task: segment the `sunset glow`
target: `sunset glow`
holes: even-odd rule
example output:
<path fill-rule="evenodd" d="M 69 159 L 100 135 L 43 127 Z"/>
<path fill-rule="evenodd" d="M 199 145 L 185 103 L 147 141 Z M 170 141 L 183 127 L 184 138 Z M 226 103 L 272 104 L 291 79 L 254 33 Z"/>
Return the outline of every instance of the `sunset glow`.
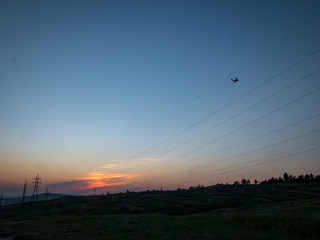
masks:
<path fill-rule="evenodd" d="M 4 1 L 0 2 L 1 39 L 0 76 L 0 191 L 5 197 L 20 196 L 26 179 L 28 183 L 27 194 L 32 194 L 33 180 L 39 173 L 41 180 L 41 191 L 86 195 L 111 193 L 161 188 L 166 189 L 187 188 L 194 185 L 210 185 L 220 183 L 231 183 L 242 178 L 262 180 L 288 172 L 294 175 L 311 173 L 320 174 L 319 158 L 320 154 L 320 2 L 316 0 L 250 1 L 86 1 Z"/>
<path fill-rule="evenodd" d="M 121 174 L 110 174 L 99 172 L 92 172 L 87 175 L 88 176 L 73 179 L 71 180 L 55 183 L 49 186 L 54 190 L 65 193 L 82 194 L 92 194 L 93 190 L 100 194 L 106 193 L 110 191 L 114 191 L 116 189 L 120 189 L 120 187 L 124 185 L 129 184 L 131 180 L 139 177 L 139 175 Z"/>

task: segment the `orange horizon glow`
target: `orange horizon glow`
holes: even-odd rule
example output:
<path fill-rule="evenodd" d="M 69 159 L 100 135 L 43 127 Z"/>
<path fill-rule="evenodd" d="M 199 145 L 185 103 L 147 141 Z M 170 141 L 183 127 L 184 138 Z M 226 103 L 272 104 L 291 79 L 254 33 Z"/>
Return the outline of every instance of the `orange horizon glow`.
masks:
<path fill-rule="evenodd" d="M 75 180 L 78 181 L 86 181 L 88 185 L 82 187 L 78 186 L 72 189 L 76 190 L 87 189 L 98 188 L 102 188 L 106 187 L 123 185 L 127 184 L 129 182 L 128 180 L 139 177 L 142 175 L 127 174 L 123 173 L 119 174 L 111 174 L 99 172 L 91 172 L 85 177 L 76 178 Z"/>

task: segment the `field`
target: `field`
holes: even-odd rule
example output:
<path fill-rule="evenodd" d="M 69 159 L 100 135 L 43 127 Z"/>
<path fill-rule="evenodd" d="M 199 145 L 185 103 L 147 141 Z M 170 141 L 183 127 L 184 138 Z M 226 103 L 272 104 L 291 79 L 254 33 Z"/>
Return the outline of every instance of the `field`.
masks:
<path fill-rule="evenodd" d="M 222 185 L 203 188 L 199 187 L 188 190 L 166 191 L 152 191 L 136 193 L 114 194 L 99 196 L 71 196 L 49 201 L 4 206 L 0 207 L 0 239 L 116 239 L 282 239 L 320 239 L 320 183 L 301 184 L 293 183 L 284 183 L 286 184 L 240 185 L 235 192 L 232 185 Z"/>

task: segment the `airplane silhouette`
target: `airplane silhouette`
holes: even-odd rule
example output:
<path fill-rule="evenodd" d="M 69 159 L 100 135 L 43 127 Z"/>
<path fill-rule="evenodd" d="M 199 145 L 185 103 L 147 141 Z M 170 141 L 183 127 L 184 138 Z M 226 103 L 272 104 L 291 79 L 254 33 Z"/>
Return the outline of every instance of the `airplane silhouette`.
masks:
<path fill-rule="evenodd" d="M 231 78 L 231 82 L 232 80 L 234 84 L 235 83 L 239 81 L 241 81 L 237 79 L 237 77 L 234 79 Z"/>

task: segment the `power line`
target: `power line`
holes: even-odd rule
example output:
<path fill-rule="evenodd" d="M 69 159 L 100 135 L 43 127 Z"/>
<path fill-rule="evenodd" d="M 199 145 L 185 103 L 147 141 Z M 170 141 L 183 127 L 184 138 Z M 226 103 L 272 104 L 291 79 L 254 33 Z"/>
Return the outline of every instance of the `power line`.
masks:
<path fill-rule="evenodd" d="M 320 145 L 319 147 L 316 147 L 306 150 L 295 153 L 290 154 L 282 157 L 274 158 L 276 159 L 271 159 L 261 162 L 259 161 L 264 158 L 256 159 L 255 160 L 250 162 L 252 164 L 246 165 L 248 166 L 243 166 L 243 164 L 238 164 L 238 166 L 242 166 L 241 167 L 223 172 L 217 173 L 213 175 L 212 174 L 210 175 L 200 177 L 196 179 L 192 179 L 192 181 L 196 180 L 200 180 L 216 176 L 221 175 L 232 172 L 235 172 L 240 170 L 254 167 L 272 162 L 278 161 L 287 158 L 292 157 L 305 153 L 313 151 L 320 149 Z M 278 155 L 280 154 L 275 154 L 271 157 L 275 157 L 273 156 Z M 309 144 L 312 145 L 316 145 L 314 144 Z M 169 186 L 172 185 L 174 184 L 170 184 Z M 320 143 L 315 143 L 318 144 Z M 282 154 L 284 153 L 279 153 Z M 176 182 L 175 184 L 177 184 Z"/>
<path fill-rule="evenodd" d="M 236 129 L 224 135 L 219 138 L 213 140 L 208 143 L 181 155 L 172 160 L 169 161 L 164 164 L 166 164 L 189 154 L 200 149 L 221 139 L 224 137 L 228 136 L 233 133 L 261 119 L 270 115 L 271 114 L 276 112 L 300 100 L 314 93 L 320 89 L 320 88 L 315 88 L 317 89 L 312 90 L 305 94 L 299 97 L 280 107 L 248 123 L 247 123 L 239 128 Z M 158 165 L 157 167 L 143 173 L 145 174 L 150 172 L 155 169 L 159 167 Z M 319 115 L 318 113 L 317 115 L 313 116 L 311 118 L 307 118 L 309 119 L 313 118 Z M 272 144 L 272 146 L 273 146 L 280 143 L 275 143 L 277 144 Z M 276 129 L 278 130 L 271 131 L 274 132 L 279 130 L 281 129 Z M 294 124 L 290 124 L 291 126 L 295 124 L 297 123 L 294 123 Z M 265 134 L 261 135 L 263 136 L 267 135 Z M 205 167 L 203 166 L 202 166 L 198 168 Z M 298 123 L 302 121 L 297 122 Z M 245 141 L 246 142 L 249 140 Z M 240 144 L 235 144 L 238 145 Z"/>
<path fill-rule="evenodd" d="M 201 159 L 206 158 L 215 154 L 220 153 L 233 148 L 249 142 L 251 142 L 258 139 L 272 134 L 280 131 L 294 126 L 309 120 L 311 120 L 320 116 L 320 113 L 304 119 L 290 124 L 282 127 L 265 133 L 255 137 L 249 139 L 244 141 L 222 149 L 216 151 L 208 154 L 203 155 L 199 157 L 191 159 L 187 161 L 184 161 L 184 164 L 195 161 Z M 180 165 L 180 163 L 173 165 L 170 166 L 170 168 Z M 164 170 L 168 168 L 163 168 L 159 170 Z"/>
<path fill-rule="evenodd" d="M 225 120 L 218 124 L 194 136 L 171 148 L 151 158 L 152 159 L 154 159 L 159 157 L 178 148 L 179 147 L 209 132 L 219 127 L 233 119 L 261 104 L 262 103 L 275 96 L 298 83 L 314 74 L 320 70 L 320 68 L 317 68 L 317 69 L 308 74 L 301 78 L 300 78 L 292 83 L 281 89 L 272 94 L 256 103 L 234 115 Z M 172 161 L 167 162 L 159 165 L 148 171 L 150 171 L 166 164 Z M 131 169 L 135 167 L 139 165 L 136 165 L 130 168 Z"/>
<path fill-rule="evenodd" d="M 176 160 L 186 156 L 203 148 L 220 140 L 236 132 L 245 128 L 250 125 L 259 121 L 264 118 L 281 110 L 306 97 L 320 90 L 320 87 L 319 87 L 291 101 L 267 113 L 233 130 L 224 135 L 196 148 L 178 156 L 171 160 L 166 162 L 167 163 L 172 162 Z M 140 174 L 145 174 L 150 171 L 150 170 L 143 173 Z"/>
<path fill-rule="evenodd" d="M 211 166 L 211 165 L 224 162 L 229 161 L 233 159 L 241 157 L 263 150 L 282 144 L 295 140 L 296 140 L 303 137 L 316 133 L 320 131 L 320 129 L 317 130 L 308 132 L 288 139 L 280 141 L 276 143 L 271 144 L 267 146 L 266 146 L 253 150 L 231 157 L 215 162 L 200 166 L 193 168 L 193 170 L 198 169 L 205 167 Z"/>
<path fill-rule="evenodd" d="M 188 179 L 188 181 L 203 180 L 201 179 L 211 178 L 215 176 L 222 175 L 226 174 L 227 173 L 233 172 L 257 166 L 280 160 L 298 155 L 312 151 L 314 151 L 320 149 L 320 146 L 306 150 L 302 151 L 301 151 L 284 156 L 273 159 L 271 159 L 261 162 L 261 160 L 266 158 L 259 158 L 254 160 L 247 163 L 243 163 L 236 165 L 238 166 L 242 166 L 239 168 L 228 170 L 214 174 L 210 174 L 205 176 L 198 177 L 196 178 Z M 318 141 L 317 143 L 309 144 L 302 147 L 299 147 L 296 149 L 275 154 L 268 157 L 274 157 L 278 155 L 281 155 L 288 152 L 318 144 L 320 143 Z M 186 182 L 186 180 L 181 180 L 183 181 L 174 182 L 174 183 L 167 184 L 164 186 L 170 186 L 175 185 Z M 152 187 L 162 186 L 165 184 L 159 184 Z M 243 166 L 244 164 L 248 164 L 247 166 Z"/>
<path fill-rule="evenodd" d="M 270 46 L 270 47 L 263 51 L 258 54 L 249 61 L 244 64 L 240 67 L 232 72 L 227 76 L 230 76 L 244 68 L 245 68 L 262 56 L 276 47 L 281 43 L 287 39 L 292 35 L 299 31 L 299 30 L 317 17 L 317 14 L 309 19 L 295 27 L 292 31 L 288 33 L 283 37 L 279 40 Z M 203 91 L 195 96 L 189 101 L 179 106 L 178 107 L 167 114 L 162 118 L 156 121 L 148 126 L 149 127 L 153 126 L 167 118 L 167 117 L 172 115 L 180 110 L 185 107 L 189 105 L 197 100 L 206 93 L 214 87 L 210 87 L 208 88 L 207 88 Z M 135 158 L 148 151 L 146 149 L 146 151 L 136 155 L 127 160 L 130 160 Z M 228 77 L 226 77 L 219 83 L 221 84 Z M 141 133 L 137 133 L 133 135 L 136 136 Z M 117 147 L 122 144 L 120 142 L 116 147 Z M 159 143 L 160 145 L 164 143 L 166 142 L 163 142 L 163 143 Z M 168 141 L 170 140 L 172 139 L 168 139 Z M 159 145 L 155 146 L 155 147 L 159 146 Z M 150 149 L 151 150 L 154 148 Z"/>
<path fill-rule="evenodd" d="M 314 151 L 320 149 L 320 147 L 316 147 L 309 149 L 295 153 L 273 159 L 268 160 L 261 162 L 259 162 L 262 158 L 246 163 L 250 165 L 246 166 L 244 166 L 240 168 L 229 170 L 226 172 L 221 172 L 214 175 L 216 176 L 221 175 L 230 172 L 232 172 L 244 169 L 249 167 L 253 167 L 280 160 L 291 157 L 295 156 L 312 151 Z M 320 144 L 319 142 L 311 144 L 310 144 L 300 147 L 302 148 L 309 147 L 311 146 Z M 282 152 L 282 153 L 272 155 L 271 157 L 275 157 L 274 156 L 286 153 L 287 152 Z M 253 164 L 249 164 L 250 163 L 253 163 Z M 292 151 L 294 150 L 289 150 Z M 238 166 L 240 165 L 239 163 Z M 286 151 L 288 152 L 290 151 Z M 256 162 L 254 163 L 252 162 Z"/>
<path fill-rule="evenodd" d="M 174 134 L 162 141 L 154 145 L 124 161 L 125 162 L 136 158 L 149 151 L 154 149 L 167 142 L 187 131 L 199 124 L 210 118 L 220 112 L 224 110 L 230 106 L 256 91 L 270 82 L 296 66 L 311 57 L 318 53 L 320 50 L 320 48 L 319 48 L 302 58 L 298 61 L 283 70 L 279 73 L 270 78 L 252 89 L 247 92 L 234 100 L 215 111 L 211 113 L 187 127 Z"/>
<path fill-rule="evenodd" d="M 248 151 L 222 160 L 208 163 L 194 168 L 191 170 L 194 170 L 206 167 L 212 166 L 216 164 L 228 161 L 241 157 L 263 150 L 286 143 L 292 141 L 320 132 L 320 128 L 316 130 L 310 131 L 306 133 L 301 134 L 297 136 L 292 137 L 278 142 L 265 146 L 258 148 L 254 150 Z M 167 178 L 174 176 L 181 175 L 186 173 L 190 170 L 186 170 L 181 172 L 163 176 Z M 201 157 L 191 160 L 199 160 L 203 158 Z M 207 154 L 210 155 L 214 155 L 212 154 Z M 318 116 L 320 115 L 319 113 Z"/>

